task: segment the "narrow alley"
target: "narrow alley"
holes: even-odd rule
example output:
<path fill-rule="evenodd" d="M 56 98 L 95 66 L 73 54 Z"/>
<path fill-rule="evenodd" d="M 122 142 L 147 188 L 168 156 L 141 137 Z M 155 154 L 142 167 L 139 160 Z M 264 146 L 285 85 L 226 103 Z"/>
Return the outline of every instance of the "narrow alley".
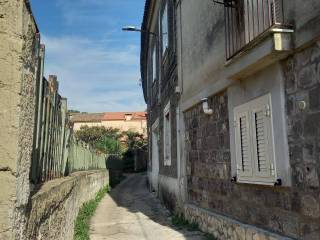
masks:
<path fill-rule="evenodd" d="M 146 174 L 135 174 L 128 177 L 108 195 L 103 199 L 91 221 L 90 236 L 90 240 L 139 240 L 185 240 L 199 240 L 206 239 L 202 233 L 197 231 L 179 230 L 175 229 L 171 224 L 169 212 L 161 205 L 159 200 L 148 190 Z"/>
<path fill-rule="evenodd" d="M 0 240 L 320 240 L 320 0 L 77 0 L 0 0 Z"/>

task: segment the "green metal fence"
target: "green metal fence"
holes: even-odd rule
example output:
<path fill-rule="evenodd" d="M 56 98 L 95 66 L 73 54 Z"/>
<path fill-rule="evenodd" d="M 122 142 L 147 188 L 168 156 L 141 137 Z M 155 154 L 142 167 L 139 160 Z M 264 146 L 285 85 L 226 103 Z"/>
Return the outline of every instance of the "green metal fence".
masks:
<path fill-rule="evenodd" d="M 100 169 L 106 168 L 106 154 L 104 154 L 94 149 L 88 145 L 82 142 L 77 141 L 73 138 L 71 141 L 67 163 L 66 170 L 71 173 L 72 172 L 85 170 Z"/>
<path fill-rule="evenodd" d="M 67 104 L 67 99 L 61 97 L 58 93 L 58 84 L 56 76 L 49 76 L 49 81 L 42 77 L 43 73 L 39 73 L 39 77 L 36 90 L 36 108 L 34 134 L 33 152 L 30 173 L 30 183 L 37 184 L 57 178 L 65 176 L 72 172 L 84 170 L 99 169 L 105 168 L 105 155 L 94 150 L 82 143 L 78 142 L 74 139 L 72 130 L 69 123 Z M 42 53 L 44 57 L 44 47 Z"/>
<path fill-rule="evenodd" d="M 61 97 L 58 93 L 58 83 L 55 76 L 50 76 L 48 82 L 44 77 L 37 85 L 37 96 L 34 134 L 33 153 L 30 175 L 30 182 L 37 183 L 47 181 L 56 178 L 64 176 L 64 162 L 65 156 L 68 152 L 67 148 L 71 130 L 68 127 L 67 99 Z"/>

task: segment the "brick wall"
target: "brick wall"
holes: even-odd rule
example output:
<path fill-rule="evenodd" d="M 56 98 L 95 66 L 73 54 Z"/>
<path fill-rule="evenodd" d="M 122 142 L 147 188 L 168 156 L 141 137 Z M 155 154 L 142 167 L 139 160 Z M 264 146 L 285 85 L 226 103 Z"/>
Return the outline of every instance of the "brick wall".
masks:
<path fill-rule="evenodd" d="M 185 113 L 187 157 L 188 194 L 189 202 L 206 209 L 225 215 L 243 222 L 291 237 L 311 240 L 320 238 L 320 196 L 319 185 L 320 163 L 319 155 L 320 139 L 320 48 L 317 44 L 291 57 L 283 62 L 283 69 L 285 76 L 286 106 L 288 125 L 288 135 L 290 154 L 290 162 L 292 170 L 292 187 L 288 188 L 280 187 L 270 187 L 246 184 L 234 184 L 230 181 L 231 167 L 229 135 L 227 93 L 223 92 L 209 99 L 209 104 L 215 113 L 211 116 L 204 115 L 200 104 Z M 299 101 L 306 101 L 306 110 L 299 110 L 298 105 Z"/>

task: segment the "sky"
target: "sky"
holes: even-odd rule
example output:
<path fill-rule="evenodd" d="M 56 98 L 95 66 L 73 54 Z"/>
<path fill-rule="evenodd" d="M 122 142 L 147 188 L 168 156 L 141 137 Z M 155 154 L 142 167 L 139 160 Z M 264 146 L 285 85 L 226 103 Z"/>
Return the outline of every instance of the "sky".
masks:
<path fill-rule="evenodd" d="M 48 1 L 38 0 L 31 0 L 32 9 L 41 33 L 41 41 L 46 45 L 45 76 L 53 74 L 58 76 L 60 94 L 68 99 L 68 108 L 85 112 L 130 111 L 142 111 L 146 109 L 141 88 L 139 84 L 140 74 L 140 34 L 136 32 L 122 32 L 121 27 L 129 25 L 141 26 L 145 0 L 52 0 Z"/>

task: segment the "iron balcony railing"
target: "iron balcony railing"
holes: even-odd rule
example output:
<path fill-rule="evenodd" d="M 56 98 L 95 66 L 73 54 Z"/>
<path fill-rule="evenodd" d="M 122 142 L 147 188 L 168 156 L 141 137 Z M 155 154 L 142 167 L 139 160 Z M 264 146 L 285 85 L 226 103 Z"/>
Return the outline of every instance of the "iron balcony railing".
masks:
<path fill-rule="evenodd" d="M 225 0 L 225 13 L 226 35 L 226 56 L 228 61 L 256 39 L 262 36 L 264 33 L 273 28 L 284 26 L 283 0 Z"/>

